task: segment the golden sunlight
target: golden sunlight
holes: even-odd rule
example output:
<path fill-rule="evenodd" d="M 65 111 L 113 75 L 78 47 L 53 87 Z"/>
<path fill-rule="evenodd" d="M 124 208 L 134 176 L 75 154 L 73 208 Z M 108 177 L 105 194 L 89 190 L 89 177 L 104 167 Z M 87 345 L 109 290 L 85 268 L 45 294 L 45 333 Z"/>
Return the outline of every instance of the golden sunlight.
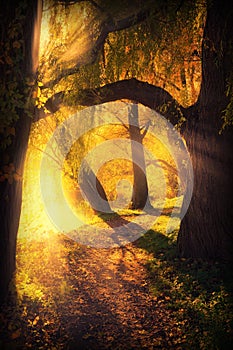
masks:
<path fill-rule="evenodd" d="M 47 154 L 47 145 L 54 132 L 70 115 L 72 108 L 63 106 L 59 112 L 33 124 L 31 132 L 25 165 L 25 170 L 23 182 L 23 195 L 22 210 L 18 235 L 18 253 L 17 260 L 18 268 L 16 278 L 18 282 L 17 286 L 19 294 L 32 297 L 36 295 L 42 299 L 48 285 L 57 285 L 55 271 L 59 271 L 59 284 L 65 271 L 61 266 L 61 262 L 66 266 L 66 250 L 64 244 L 64 234 L 71 230 L 90 225 L 110 230 L 113 221 L 121 219 L 123 223 L 134 223 L 135 218 L 144 211 L 134 211 L 129 209 L 129 204 L 131 200 L 134 176 L 131 158 L 120 156 L 122 149 L 130 148 L 130 139 L 124 125 L 112 123 L 111 118 L 119 112 L 117 102 L 110 114 L 109 110 L 104 111 L 100 118 L 110 118 L 108 124 L 100 127 L 92 127 L 72 144 L 63 162 L 57 161 L 56 149 L 52 149 L 51 153 Z M 57 74 L 57 67 L 64 68 L 70 68 L 75 63 L 87 62 L 87 54 L 94 44 L 99 33 L 99 26 L 102 19 L 98 19 L 98 13 L 91 10 L 88 6 L 84 9 L 79 3 L 76 12 L 79 16 L 73 16 L 74 7 L 61 10 L 57 18 L 55 8 L 44 7 L 42 19 L 40 45 L 40 86 L 38 90 L 42 93 L 41 87 L 45 81 L 49 80 Z M 165 233 L 168 225 L 174 229 L 178 227 L 180 222 L 178 217 L 182 202 L 185 186 L 177 168 L 178 166 L 170 149 L 166 147 L 167 141 L 161 140 L 149 131 L 144 138 L 143 145 L 145 149 L 146 171 L 151 205 L 162 212 L 154 226 Z M 110 208 L 116 211 L 116 217 L 111 217 L 112 213 L 104 217 L 94 210 L 80 189 L 78 175 L 83 159 L 95 148 L 99 150 L 98 158 L 94 152 L 92 156 L 95 162 L 96 158 L 105 159 L 107 152 L 106 145 L 101 149 L 101 143 L 120 138 L 126 143 L 118 144 L 118 149 L 112 152 L 95 173 L 103 187 L 107 198 L 110 204 L 116 205 Z M 47 264 L 46 273 L 43 278 L 37 279 L 36 270 L 43 271 L 45 262 Z M 49 162 L 42 167 L 46 155 L 55 161 L 57 167 L 51 166 Z M 45 92 L 43 98 L 59 90 L 61 83 L 53 91 Z M 89 30 L 93 21 L 97 24 L 95 34 Z M 165 137 L 167 137 L 167 129 L 162 126 Z M 170 219 L 169 215 L 175 212 L 179 213 Z M 146 125 L 146 120 L 140 120 L 141 125 Z M 54 271 L 54 275 L 49 273 L 51 266 Z M 26 283 L 29 278 L 33 283 Z M 40 175 L 43 167 L 43 176 Z"/>

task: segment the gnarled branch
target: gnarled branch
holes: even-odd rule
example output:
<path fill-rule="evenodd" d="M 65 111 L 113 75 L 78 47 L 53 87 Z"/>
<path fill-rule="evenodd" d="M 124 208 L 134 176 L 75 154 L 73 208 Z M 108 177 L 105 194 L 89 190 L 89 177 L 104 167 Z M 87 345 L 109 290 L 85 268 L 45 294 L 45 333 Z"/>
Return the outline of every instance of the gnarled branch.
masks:
<path fill-rule="evenodd" d="M 118 100 L 125 99 L 140 103 L 160 113 L 165 117 L 173 124 L 177 124 L 185 109 L 166 91 L 164 89 L 133 78 L 128 80 L 122 80 L 93 89 L 88 89 L 80 90 L 76 96 L 75 103 L 77 105 L 90 106 Z M 64 92 L 59 92 L 49 99 L 45 105 L 46 108 L 52 113 L 56 112 L 60 107 L 63 102 L 64 96 Z M 41 112 L 37 119 L 43 118 L 46 115 Z"/>

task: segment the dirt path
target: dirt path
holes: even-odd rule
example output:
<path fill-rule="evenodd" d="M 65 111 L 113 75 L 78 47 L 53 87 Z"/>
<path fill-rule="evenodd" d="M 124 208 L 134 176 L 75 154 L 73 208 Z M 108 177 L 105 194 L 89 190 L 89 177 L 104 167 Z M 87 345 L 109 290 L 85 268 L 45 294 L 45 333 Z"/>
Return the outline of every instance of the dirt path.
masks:
<path fill-rule="evenodd" d="M 68 327 L 71 326 L 74 339 L 69 349 L 85 348 L 88 349 L 153 349 L 157 346 L 167 348 L 171 319 L 169 312 L 164 309 L 159 300 L 150 293 L 147 277 L 144 265 L 145 257 L 141 254 L 131 245 L 131 246 L 109 250 L 101 250 L 89 249 L 88 254 L 77 263 L 76 259 L 70 258 L 71 265 L 69 271 L 73 286 L 73 297 L 79 305 L 78 309 L 80 313 L 79 317 L 74 317 Z M 79 272 L 75 274 L 76 266 L 80 264 Z M 64 324 L 68 318 L 64 318 Z"/>
<path fill-rule="evenodd" d="M 176 343 L 180 332 L 174 321 L 171 311 L 165 306 L 168 302 L 160 295 L 155 296 L 150 290 L 150 283 L 145 265 L 150 256 L 135 244 L 130 244 L 124 247 L 107 249 L 99 249 L 82 246 L 62 235 L 48 234 L 36 240 L 32 237 L 18 242 L 18 266 L 16 280 L 18 295 L 17 305 L 10 306 L 4 316 L 2 331 L 2 341 L 0 348 L 9 349 L 67 349 L 71 350 L 84 349 L 181 349 Z"/>

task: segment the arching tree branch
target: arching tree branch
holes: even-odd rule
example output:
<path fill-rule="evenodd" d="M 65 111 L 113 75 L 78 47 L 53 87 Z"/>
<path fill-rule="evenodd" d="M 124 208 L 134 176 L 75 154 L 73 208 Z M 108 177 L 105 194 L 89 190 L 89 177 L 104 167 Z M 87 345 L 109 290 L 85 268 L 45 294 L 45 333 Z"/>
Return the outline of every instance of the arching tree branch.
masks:
<path fill-rule="evenodd" d="M 114 83 L 107 84 L 102 87 L 94 89 L 88 89 L 80 90 L 73 102 L 77 105 L 90 106 L 112 101 L 123 99 L 127 99 L 133 101 L 138 102 L 146 106 L 159 112 L 174 124 L 177 124 L 180 118 L 183 114 L 185 110 L 168 92 L 161 88 L 138 80 L 134 78 L 131 79 L 118 81 Z M 64 99 L 64 92 L 59 92 L 49 99 L 45 105 L 46 108 L 52 113 L 56 112 L 60 107 Z M 41 112 L 37 119 L 40 119 L 46 115 Z"/>

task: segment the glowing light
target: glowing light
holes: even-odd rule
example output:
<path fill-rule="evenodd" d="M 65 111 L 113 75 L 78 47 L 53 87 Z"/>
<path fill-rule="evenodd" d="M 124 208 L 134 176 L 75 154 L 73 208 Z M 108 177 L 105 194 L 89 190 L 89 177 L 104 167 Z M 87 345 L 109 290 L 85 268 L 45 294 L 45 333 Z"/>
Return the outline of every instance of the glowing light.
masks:
<path fill-rule="evenodd" d="M 46 146 L 41 165 L 41 189 L 46 209 L 50 217 L 57 227 L 69 237 L 82 244 L 100 247 L 107 247 L 124 245 L 137 239 L 151 228 L 161 214 L 166 201 L 166 187 L 164 177 L 160 177 L 159 196 L 162 202 L 159 207 L 155 205 L 151 207 L 148 197 L 142 215 L 138 215 L 134 220 L 114 229 L 110 234 L 109 229 L 98 228 L 90 224 L 80 230 L 83 223 L 68 204 L 63 192 L 61 169 L 57 169 L 57 163 L 63 165 L 73 143 L 91 131 L 106 125 L 111 129 L 114 124 L 125 125 L 129 123 L 128 112 L 132 105 L 118 101 L 87 108 L 73 115 L 58 126 Z M 107 214 L 112 212 L 112 208 L 116 205 L 117 200 L 106 202 L 101 196 L 96 187 L 96 175 L 98 171 L 105 163 L 118 158 L 131 161 L 132 157 L 131 146 L 135 147 L 134 162 L 143 169 L 142 163 L 145 161 L 151 163 L 158 163 L 156 155 L 145 149 L 145 160 L 138 151 L 139 147 L 146 147 L 134 140 L 116 137 L 113 139 L 105 140 L 99 145 L 92 146 L 88 153 L 81 160 L 79 168 L 75 171 L 83 198 L 87 197 L 90 204 L 95 211 Z M 179 217 L 182 218 L 185 214 L 191 199 L 192 189 L 192 166 L 188 154 L 179 134 L 166 119 L 154 111 L 139 104 L 138 113 L 143 119 L 148 118 L 151 123 L 150 133 L 159 140 L 168 151 L 174 161 L 178 176 L 185 179 L 185 189 L 181 188 L 181 181 L 177 181 L 177 197 L 182 196 L 188 187 L 190 189 L 186 193 L 186 201 L 180 210 Z M 132 117 L 129 125 L 139 125 Z M 48 177 L 48 169 L 54 168 L 52 176 Z M 56 151 L 56 161 L 52 157 Z"/>

